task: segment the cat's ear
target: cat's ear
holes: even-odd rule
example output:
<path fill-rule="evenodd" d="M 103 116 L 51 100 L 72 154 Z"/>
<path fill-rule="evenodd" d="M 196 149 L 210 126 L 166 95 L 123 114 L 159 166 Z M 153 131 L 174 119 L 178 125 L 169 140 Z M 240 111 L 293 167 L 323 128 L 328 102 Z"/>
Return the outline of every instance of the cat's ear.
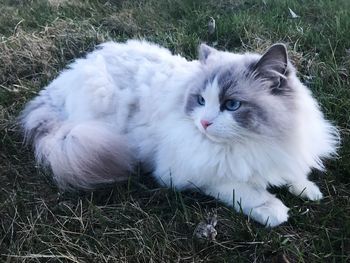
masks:
<path fill-rule="evenodd" d="M 266 51 L 255 65 L 254 70 L 257 74 L 257 76 L 263 78 L 268 79 L 272 82 L 271 87 L 272 91 L 282 91 L 284 82 L 286 80 L 288 71 L 287 69 L 288 63 L 288 58 L 286 46 L 283 44 L 278 43 L 273 45 Z"/>
<path fill-rule="evenodd" d="M 287 68 L 288 62 L 288 58 L 286 46 L 283 44 L 279 43 L 271 46 L 260 59 L 255 65 L 255 69 L 259 72 L 267 76 L 269 76 L 278 75 L 282 77 L 285 75 Z"/>
<path fill-rule="evenodd" d="M 205 63 L 208 57 L 212 54 L 216 53 L 217 51 L 216 49 L 209 46 L 203 43 L 199 46 L 198 50 L 199 58 L 200 62 Z"/>

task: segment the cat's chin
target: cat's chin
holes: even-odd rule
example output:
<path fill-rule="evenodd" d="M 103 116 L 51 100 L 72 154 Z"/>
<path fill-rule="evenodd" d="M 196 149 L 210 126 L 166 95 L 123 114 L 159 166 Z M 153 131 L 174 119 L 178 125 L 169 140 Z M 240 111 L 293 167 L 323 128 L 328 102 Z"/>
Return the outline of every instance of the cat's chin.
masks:
<path fill-rule="evenodd" d="M 211 134 L 210 133 L 199 126 L 197 126 L 197 127 L 200 132 L 204 137 L 212 142 L 219 144 L 227 144 L 233 141 L 232 140 L 232 139 L 225 138 L 221 137 L 215 136 Z"/>
<path fill-rule="evenodd" d="M 226 138 L 223 138 L 215 136 L 212 135 L 204 131 L 201 131 L 204 136 L 211 141 L 218 144 L 227 144 L 231 141 L 233 141 Z"/>

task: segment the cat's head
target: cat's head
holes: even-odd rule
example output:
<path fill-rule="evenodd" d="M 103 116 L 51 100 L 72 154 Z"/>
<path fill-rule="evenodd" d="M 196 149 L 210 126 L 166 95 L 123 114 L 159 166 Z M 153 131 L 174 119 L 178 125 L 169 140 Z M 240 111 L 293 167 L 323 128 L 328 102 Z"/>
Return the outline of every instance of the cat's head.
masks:
<path fill-rule="evenodd" d="M 289 79 L 296 77 L 294 71 L 288 60 L 286 48 L 283 44 L 276 44 L 272 46 L 262 55 L 248 53 L 244 54 L 236 54 L 220 51 L 203 44 L 199 47 L 199 57 L 203 71 L 190 84 L 185 104 L 185 112 L 194 122 L 200 131 L 213 141 L 226 143 L 243 139 L 248 139 L 253 136 L 274 137 L 281 137 L 295 124 L 293 111 L 295 106 L 295 93 Z"/>

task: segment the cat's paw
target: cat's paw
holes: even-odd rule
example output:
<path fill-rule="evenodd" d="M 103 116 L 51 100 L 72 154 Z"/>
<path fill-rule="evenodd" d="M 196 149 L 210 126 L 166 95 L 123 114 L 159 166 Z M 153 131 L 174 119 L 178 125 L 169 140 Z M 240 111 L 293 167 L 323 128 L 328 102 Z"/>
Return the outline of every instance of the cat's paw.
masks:
<path fill-rule="evenodd" d="M 287 221 L 288 219 L 288 214 L 289 208 L 284 205 L 279 199 L 275 198 L 272 198 L 260 206 L 256 207 L 251 210 L 251 217 L 260 223 L 267 226 L 268 227 L 274 227 L 279 225 Z"/>
<path fill-rule="evenodd" d="M 294 184 L 290 186 L 289 191 L 295 195 L 303 197 L 313 201 L 319 200 L 323 198 L 323 195 L 319 189 L 320 188 L 313 183 L 313 182 L 308 181 L 303 184 Z"/>
<path fill-rule="evenodd" d="M 319 187 L 314 184 L 310 184 L 305 190 L 304 192 L 305 192 L 304 196 L 310 200 L 314 201 L 319 200 L 321 200 L 323 197 L 323 195 L 319 189 Z"/>

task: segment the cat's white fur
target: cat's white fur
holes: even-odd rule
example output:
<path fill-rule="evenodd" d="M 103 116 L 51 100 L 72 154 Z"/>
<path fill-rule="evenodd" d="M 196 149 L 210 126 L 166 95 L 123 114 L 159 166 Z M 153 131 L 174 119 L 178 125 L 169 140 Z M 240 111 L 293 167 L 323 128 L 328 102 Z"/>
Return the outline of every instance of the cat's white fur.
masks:
<path fill-rule="evenodd" d="M 322 195 L 318 187 L 306 178 L 312 168 L 323 169 L 320 158 L 329 156 L 335 152 L 337 137 L 335 128 L 325 120 L 309 90 L 299 82 L 293 68 L 289 79 L 296 95 L 295 129 L 291 129 L 288 137 L 283 140 L 243 133 L 239 135 L 240 140 L 231 140 L 226 134 L 235 133 L 236 127 L 227 128 L 230 116 L 222 114 L 214 125 L 205 131 L 200 123 L 200 119 L 215 119 L 219 115 L 217 108 L 219 90 L 215 81 L 202 93 L 207 103 L 214 107 L 197 108 L 190 117 L 184 113 L 184 101 L 195 76 L 203 74 L 200 60 L 188 61 L 184 57 L 172 55 L 167 49 L 142 41 L 131 40 L 126 43 L 105 43 L 85 58 L 77 60 L 42 91 L 27 107 L 22 115 L 22 121 L 27 137 L 33 138 L 37 159 L 51 167 L 58 185 L 63 189 L 71 187 L 90 188 L 100 183 L 108 183 L 124 179 L 134 162 L 141 162 L 153 170 L 153 174 L 161 184 L 179 189 L 197 188 L 249 215 L 260 223 L 275 226 L 288 220 L 288 208 L 279 200 L 265 189 L 270 185 L 280 186 L 288 185 L 291 192 L 313 200 L 321 199 Z M 216 51 L 216 55 L 207 59 L 205 63 L 213 65 L 227 61 L 241 61 L 261 56 L 256 54 L 236 54 Z"/>

